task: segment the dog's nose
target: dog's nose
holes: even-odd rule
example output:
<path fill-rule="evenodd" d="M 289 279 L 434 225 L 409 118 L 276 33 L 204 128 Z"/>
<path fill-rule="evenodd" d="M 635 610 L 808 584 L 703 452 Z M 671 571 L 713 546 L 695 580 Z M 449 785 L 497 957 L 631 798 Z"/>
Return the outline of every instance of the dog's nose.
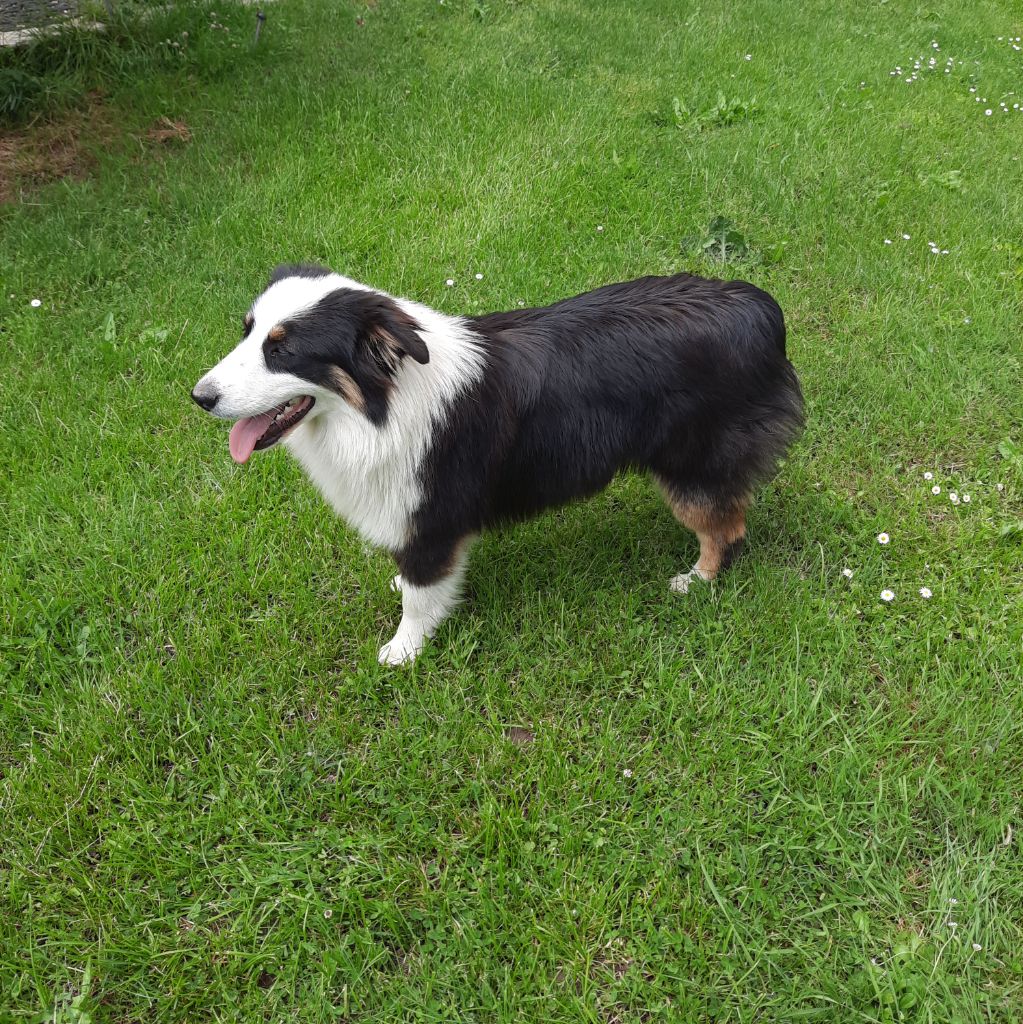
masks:
<path fill-rule="evenodd" d="M 201 388 L 197 385 L 191 394 L 192 399 L 203 409 L 208 412 L 212 411 L 219 400 L 220 396 L 219 392 L 211 389 Z"/>

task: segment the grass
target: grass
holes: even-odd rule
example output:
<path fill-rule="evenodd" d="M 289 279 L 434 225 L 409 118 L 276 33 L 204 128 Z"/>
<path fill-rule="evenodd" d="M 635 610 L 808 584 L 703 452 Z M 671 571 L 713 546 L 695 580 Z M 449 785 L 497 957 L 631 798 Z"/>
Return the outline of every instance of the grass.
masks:
<path fill-rule="evenodd" d="M 46 117 L 69 106 L 80 105 L 85 94 L 115 88 L 136 92 L 155 76 L 158 90 L 166 74 L 197 74 L 207 83 L 238 72 L 239 57 L 251 48 L 256 9 L 231 2 L 222 5 L 196 0 L 169 5 L 160 0 L 111 0 L 107 9 L 106 0 L 78 0 L 78 18 L 65 25 L 58 19 L 46 22 L 31 46 L 0 47 L 0 125 L 16 125 Z M 61 28 L 59 36 L 46 34 L 53 28 Z M 103 29 L 94 29 L 98 20 Z"/>
<path fill-rule="evenodd" d="M 57 183 L 0 212 L 0 503 L 4 541 L 0 643 L 0 1019 L 16 1021 L 659 1021 L 1012 1022 L 1023 1016 L 1021 433 L 1022 192 L 1016 187 L 1022 114 L 983 114 L 1018 82 L 1021 55 L 996 37 L 1023 34 L 1000 5 L 823 3 L 675 4 L 448 2 L 273 5 L 257 51 L 202 37 L 220 55 L 103 79 L 125 141 L 105 149 L 88 181 Z M 389 563 L 335 520 L 283 451 L 233 466 L 223 432 L 188 403 L 189 387 L 237 338 L 240 316 L 276 261 L 309 258 L 454 313 L 545 302 L 607 281 L 686 268 L 756 281 L 780 299 L 810 409 L 808 432 L 752 511 L 747 554 L 720 583 L 679 598 L 666 583 L 696 555 L 647 480 L 621 478 L 601 497 L 480 542 L 473 556 L 470 599 L 411 670 L 383 670 L 374 657 L 398 619 Z M 192 143 L 165 151 L 134 141 L 160 116 L 189 125 Z M 888 72 L 931 48 L 962 63 L 907 83 Z M 224 23 L 251 15 L 216 4 Z"/>

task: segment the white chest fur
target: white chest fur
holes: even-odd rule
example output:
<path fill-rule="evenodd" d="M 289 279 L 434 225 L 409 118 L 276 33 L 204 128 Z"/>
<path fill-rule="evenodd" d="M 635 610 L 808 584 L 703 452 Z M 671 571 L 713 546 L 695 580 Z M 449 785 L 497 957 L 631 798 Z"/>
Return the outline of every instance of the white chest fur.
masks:
<path fill-rule="evenodd" d="M 349 417 L 327 416 L 300 426 L 286 443 L 324 497 L 339 515 L 372 544 L 394 550 L 401 548 L 407 540 L 412 516 L 420 502 L 422 493 L 418 472 L 423 452 L 411 457 L 384 444 L 385 438 L 373 438 Z"/>

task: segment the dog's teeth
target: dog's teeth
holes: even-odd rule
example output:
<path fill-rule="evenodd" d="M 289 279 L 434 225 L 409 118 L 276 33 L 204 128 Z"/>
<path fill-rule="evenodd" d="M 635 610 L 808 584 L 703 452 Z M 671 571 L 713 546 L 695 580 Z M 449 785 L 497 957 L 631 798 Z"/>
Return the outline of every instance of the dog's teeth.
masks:
<path fill-rule="evenodd" d="M 273 419 L 275 422 L 284 416 L 288 416 L 292 412 L 299 406 L 301 399 L 296 398 L 278 407 L 274 414 Z"/>

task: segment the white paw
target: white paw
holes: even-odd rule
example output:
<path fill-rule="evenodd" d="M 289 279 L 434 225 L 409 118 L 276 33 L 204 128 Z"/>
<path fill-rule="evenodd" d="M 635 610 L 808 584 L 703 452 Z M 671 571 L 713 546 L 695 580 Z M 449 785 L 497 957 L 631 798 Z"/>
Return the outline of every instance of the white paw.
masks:
<path fill-rule="evenodd" d="M 412 637 L 398 633 L 378 651 L 378 660 L 381 664 L 398 665 L 412 663 L 423 648 L 425 638 L 421 638 L 417 641 Z"/>
<path fill-rule="evenodd" d="M 692 583 L 697 580 L 707 582 L 701 573 L 695 568 L 686 573 L 679 574 L 672 578 L 669 583 L 670 589 L 674 592 L 683 594 L 688 592 Z"/>
<path fill-rule="evenodd" d="M 396 574 L 390 582 L 390 590 L 397 592 L 401 592 L 402 588 L 402 578 L 400 574 Z"/>

